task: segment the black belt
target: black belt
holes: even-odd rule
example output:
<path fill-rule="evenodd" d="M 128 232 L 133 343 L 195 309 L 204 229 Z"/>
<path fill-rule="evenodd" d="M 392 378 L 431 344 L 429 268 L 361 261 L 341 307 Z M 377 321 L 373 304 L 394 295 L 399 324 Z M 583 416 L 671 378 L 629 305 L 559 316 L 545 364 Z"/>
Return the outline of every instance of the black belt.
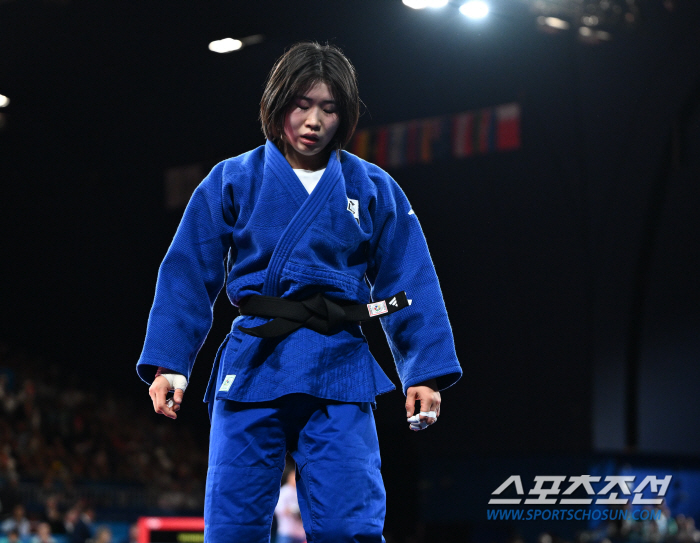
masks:
<path fill-rule="evenodd" d="M 274 319 L 264 324 L 251 328 L 237 327 L 243 332 L 252 336 L 263 338 L 269 338 L 288 334 L 303 326 L 325 335 L 330 335 L 338 331 L 344 322 L 361 322 L 393 313 L 411 304 L 403 291 L 384 300 L 368 304 L 342 305 L 326 298 L 319 293 L 303 301 L 295 301 L 282 298 L 258 295 L 249 296 L 242 301 L 239 307 L 241 315 L 268 317 Z"/>

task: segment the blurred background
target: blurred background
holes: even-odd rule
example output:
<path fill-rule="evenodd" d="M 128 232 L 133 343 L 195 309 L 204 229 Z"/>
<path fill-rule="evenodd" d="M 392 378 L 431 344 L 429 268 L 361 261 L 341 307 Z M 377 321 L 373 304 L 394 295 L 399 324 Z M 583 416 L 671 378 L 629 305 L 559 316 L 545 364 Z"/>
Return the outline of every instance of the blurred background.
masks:
<path fill-rule="evenodd" d="M 364 111 L 350 150 L 384 167 L 401 184 L 422 224 L 441 283 L 465 377 L 444 393 L 441 420 L 427 432 L 411 433 L 405 423 L 400 385 L 380 325 L 364 326 L 372 351 L 400 390 L 379 397 L 376 415 L 389 503 L 385 532 L 388 543 L 471 541 L 482 543 L 580 541 L 700 541 L 693 519 L 700 514 L 700 83 L 700 3 L 695 0 L 488 0 L 484 3 L 406 0 L 206 1 L 0 0 L 0 255 L 0 509 L 3 537 L 42 541 L 128 541 L 130 526 L 142 515 L 201 516 L 207 458 L 208 416 L 201 400 L 216 350 L 237 313 L 223 294 L 217 302 L 214 325 L 201 352 L 177 422 L 154 414 L 146 386 L 135 373 L 159 267 L 193 188 L 217 162 L 264 144 L 257 116 L 265 79 L 275 60 L 294 42 L 310 39 L 339 45 L 357 68 Z M 513 474 L 521 475 L 526 494 L 536 475 L 673 475 L 661 522 L 532 521 L 486 520 L 493 491 Z"/>

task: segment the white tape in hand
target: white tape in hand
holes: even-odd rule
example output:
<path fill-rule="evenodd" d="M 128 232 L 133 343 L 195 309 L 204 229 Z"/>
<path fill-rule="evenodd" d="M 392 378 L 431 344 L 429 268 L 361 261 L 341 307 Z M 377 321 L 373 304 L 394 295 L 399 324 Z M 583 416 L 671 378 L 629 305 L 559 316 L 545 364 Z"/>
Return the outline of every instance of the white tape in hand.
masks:
<path fill-rule="evenodd" d="M 170 390 L 180 389 L 184 392 L 186 390 L 188 383 L 186 378 L 184 375 L 177 373 L 161 373 L 160 375 L 164 377 L 168 380 L 170 386 Z"/>
<path fill-rule="evenodd" d="M 419 420 L 421 416 L 429 418 L 437 419 L 436 413 L 435 411 L 423 412 L 421 411 L 419 415 L 415 415 L 407 419 L 409 423 L 412 430 L 421 430 L 426 428 L 430 425 L 427 422 Z"/>

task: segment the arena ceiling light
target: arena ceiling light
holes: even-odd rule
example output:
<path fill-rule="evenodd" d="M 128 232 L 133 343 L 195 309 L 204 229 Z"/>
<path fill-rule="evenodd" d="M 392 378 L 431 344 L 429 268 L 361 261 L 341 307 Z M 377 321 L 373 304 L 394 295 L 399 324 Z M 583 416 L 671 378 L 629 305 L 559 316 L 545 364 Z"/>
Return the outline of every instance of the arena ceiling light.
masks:
<path fill-rule="evenodd" d="M 224 38 L 224 39 L 212 41 L 208 46 L 211 51 L 218 53 L 227 53 L 238 50 L 243 46 L 243 41 L 231 38 Z"/>
<path fill-rule="evenodd" d="M 448 4 L 448 0 L 402 0 L 404 5 L 414 9 L 435 8 L 440 8 L 445 6 Z"/>
<path fill-rule="evenodd" d="M 540 16 L 536 18 L 539 25 L 559 30 L 566 30 L 570 28 L 570 24 L 566 21 L 561 18 Z"/>
<path fill-rule="evenodd" d="M 8 106 L 10 102 L 10 100 L 9 98 L 5 96 L 0 94 L 0 108 L 2 108 Z"/>
<path fill-rule="evenodd" d="M 489 7 L 487 3 L 481 0 L 471 0 L 460 6 L 459 10 L 462 14 L 471 19 L 482 19 L 486 17 L 489 13 Z"/>

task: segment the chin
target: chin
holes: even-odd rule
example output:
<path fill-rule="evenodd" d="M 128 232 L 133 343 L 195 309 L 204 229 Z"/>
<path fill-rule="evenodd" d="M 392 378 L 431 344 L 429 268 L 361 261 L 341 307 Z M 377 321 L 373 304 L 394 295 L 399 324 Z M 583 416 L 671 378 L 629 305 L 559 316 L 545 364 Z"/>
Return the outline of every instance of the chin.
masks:
<path fill-rule="evenodd" d="M 314 156 L 320 153 L 325 149 L 323 148 L 319 148 L 314 150 L 310 150 L 304 147 L 296 149 L 299 154 L 309 157 Z"/>

